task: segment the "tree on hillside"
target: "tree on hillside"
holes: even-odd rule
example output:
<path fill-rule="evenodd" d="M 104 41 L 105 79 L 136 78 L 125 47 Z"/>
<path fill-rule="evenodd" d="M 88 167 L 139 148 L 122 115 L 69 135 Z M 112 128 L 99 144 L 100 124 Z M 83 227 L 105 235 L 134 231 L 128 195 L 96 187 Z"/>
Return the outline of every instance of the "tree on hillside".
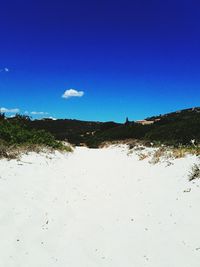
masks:
<path fill-rule="evenodd" d="M 4 120 L 5 118 L 5 113 L 1 113 L 0 111 L 0 120 Z"/>
<path fill-rule="evenodd" d="M 126 118 L 125 125 L 129 125 L 130 123 L 130 122 L 127 116 Z"/>

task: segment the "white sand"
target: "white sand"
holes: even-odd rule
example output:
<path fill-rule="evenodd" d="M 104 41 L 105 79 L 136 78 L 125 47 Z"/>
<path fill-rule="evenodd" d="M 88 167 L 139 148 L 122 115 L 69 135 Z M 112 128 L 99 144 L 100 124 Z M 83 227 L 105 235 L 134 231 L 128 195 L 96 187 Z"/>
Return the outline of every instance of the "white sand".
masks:
<path fill-rule="evenodd" d="M 50 267 L 54 266 L 65 267 L 141 267 L 145 266 L 154 267 L 200 267 L 200 181 L 189 182 L 187 177 L 189 169 L 197 159 L 191 156 L 186 158 L 173 161 L 173 165 L 166 167 L 165 163 L 154 165 L 149 164 L 147 159 L 140 162 L 135 155 L 127 156 L 126 149 L 114 148 L 91 150 L 84 148 L 77 148 L 74 153 L 67 155 L 56 154 L 50 159 L 43 155 L 31 154 L 22 158 L 22 162 L 1 160 L 0 165 L 0 267 Z"/>

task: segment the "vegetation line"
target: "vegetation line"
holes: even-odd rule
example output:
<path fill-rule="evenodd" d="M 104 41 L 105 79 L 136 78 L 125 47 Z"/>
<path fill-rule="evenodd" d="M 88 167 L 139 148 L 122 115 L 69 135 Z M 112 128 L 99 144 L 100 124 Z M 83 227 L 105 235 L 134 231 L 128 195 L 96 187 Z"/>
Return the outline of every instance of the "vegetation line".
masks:
<path fill-rule="evenodd" d="M 39 151 L 45 149 L 51 149 L 65 151 L 71 151 L 70 147 L 65 145 L 61 142 L 56 140 L 54 136 L 50 133 L 49 133 L 44 130 L 31 129 L 30 124 L 30 118 L 26 116 L 18 115 L 11 119 L 7 119 L 4 114 L 0 114 L 0 157 L 12 158 L 16 158 L 21 152 L 34 151 Z"/>

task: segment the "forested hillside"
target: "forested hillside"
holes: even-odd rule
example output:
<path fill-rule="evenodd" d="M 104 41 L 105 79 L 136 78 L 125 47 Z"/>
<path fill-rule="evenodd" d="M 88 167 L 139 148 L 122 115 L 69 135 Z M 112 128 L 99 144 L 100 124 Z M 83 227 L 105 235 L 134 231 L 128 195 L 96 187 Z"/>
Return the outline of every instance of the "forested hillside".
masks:
<path fill-rule="evenodd" d="M 31 120 L 30 118 L 18 115 L 14 118 L 6 119 L 2 113 L 1 118 L 1 130 L 0 128 L 1 139 L 4 139 L 10 142 L 22 142 L 19 140 L 32 140 L 33 143 L 38 137 L 40 141 L 43 134 L 43 141 L 48 139 L 51 140 L 53 135 L 56 140 L 64 140 L 76 145 L 86 144 L 90 147 L 98 147 L 102 142 L 129 139 L 135 139 L 169 145 L 190 145 L 192 142 L 198 144 L 200 143 L 200 108 L 192 108 L 171 113 L 147 118 L 146 121 L 150 121 L 153 123 L 148 125 L 143 125 L 140 123 L 132 121 L 127 121 L 123 124 L 112 122 L 96 122 L 64 119 L 54 120 L 49 119 L 35 120 Z"/>

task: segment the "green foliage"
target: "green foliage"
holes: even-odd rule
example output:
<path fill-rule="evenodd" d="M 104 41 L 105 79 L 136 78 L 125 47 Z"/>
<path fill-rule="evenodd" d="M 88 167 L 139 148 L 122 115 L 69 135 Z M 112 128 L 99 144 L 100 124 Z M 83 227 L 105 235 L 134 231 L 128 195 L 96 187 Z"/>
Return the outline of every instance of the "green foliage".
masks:
<path fill-rule="evenodd" d="M 44 130 L 38 130 L 30 128 L 30 121 L 29 117 L 26 116 L 16 115 L 17 116 L 11 119 L 4 119 L 0 120 L 0 137 L 1 143 L 3 142 L 7 144 L 8 146 L 19 145 L 40 145 L 45 146 L 56 149 L 65 149 L 61 142 L 56 141 L 54 136 Z"/>
<path fill-rule="evenodd" d="M 191 145 L 191 140 L 195 138 L 195 144 L 200 144 L 200 108 L 194 108 L 163 115 L 155 116 L 147 119 L 155 122 L 150 125 L 143 125 L 136 123 L 127 120 L 127 123 L 123 124 L 112 122 L 96 122 L 73 120 L 52 120 L 48 119 L 44 120 L 35 120 L 31 121 L 28 117 L 19 115 L 14 118 L 8 120 L 17 126 L 29 127 L 29 135 L 30 133 L 30 129 L 39 131 L 44 130 L 51 133 L 57 140 L 64 140 L 77 145 L 84 143 L 90 147 L 98 147 L 102 142 L 111 141 L 131 139 L 135 139 L 143 141 L 152 142 L 157 145 L 161 144 L 172 145 L 176 147 L 183 145 L 187 146 Z M 45 140 L 51 140 L 51 137 L 45 138 L 41 132 L 40 135 Z M 15 138 L 20 139 L 21 134 L 16 134 Z M 7 131 L 4 131 L 5 138 L 8 138 Z M 32 135 L 30 139 L 35 140 Z M 40 140 L 37 135 L 36 139 Z M 33 135 L 34 131 L 31 131 Z"/>
<path fill-rule="evenodd" d="M 0 111 L 0 121 L 5 119 L 5 113 L 1 113 Z"/>
<path fill-rule="evenodd" d="M 38 129 L 39 130 L 43 129 L 51 133 L 55 138 L 59 140 L 63 140 L 67 141 L 76 145 L 80 145 L 82 143 L 90 142 L 93 138 L 96 132 L 103 132 L 112 128 L 114 128 L 120 125 L 119 123 L 111 122 L 104 122 L 106 123 L 98 122 L 85 121 L 64 119 L 54 120 L 44 119 L 46 120 L 35 120 L 30 122 L 30 126 L 34 129 Z"/>
<path fill-rule="evenodd" d="M 146 139 L 154 141 L 159 141 L 165 144 L 170 145 L 189 145 L 191 144 L 191 140 L 194 139 L 197 144 L 200 143 L 200 111 L 197 107 L 196 109 L 185 110 L 175 113 L 168 114 L 162 117 L 160 121 L 154 124 L 151 130 L 146 133 L 145 138 Z"/>
<path fill-rule="evenodd" d="M 130 121 L 128 125 L 122 125 L 108 129 L 96 131 L 94 135 L 89 139 L 85 141 L 90 146 L 97 147 L 101 142 L 108 141 L 122 140 L 129 139 L 133 139 L 144 140 L 158 144 L 162 144 L 171 145 L 177 147 L 181 145 L 191 146 L 191 139 L 195 140 L 196 145 L 200 143 L 200 108 L 196 108 L 172 113 L 161 116 L 149 118 L 149 120 L 155 120 L 154 124 L 148 125 L 142 125 L 135 123 L 131 123 Z M 155 119 L 159 119 L 158 121 Z"/>

